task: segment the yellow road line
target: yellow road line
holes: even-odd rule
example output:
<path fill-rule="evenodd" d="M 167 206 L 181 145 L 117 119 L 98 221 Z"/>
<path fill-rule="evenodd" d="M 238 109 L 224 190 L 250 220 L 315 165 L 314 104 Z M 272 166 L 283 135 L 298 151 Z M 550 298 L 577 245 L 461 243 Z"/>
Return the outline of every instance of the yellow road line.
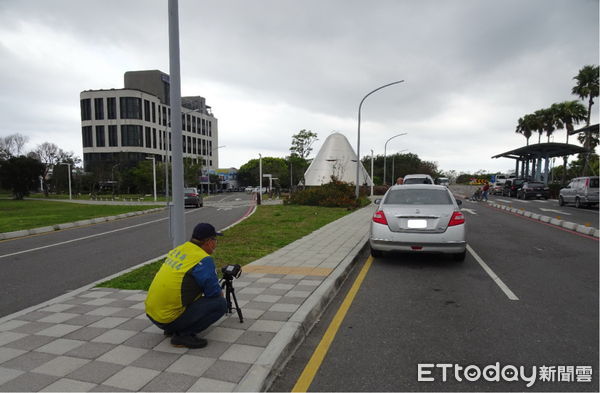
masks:
<path fill-rule="evenodd" d="M 321 340 L 292 390 L 292 392 L 307 392 L 329 349 L 359 289 L 373 261 L 372 257 L 369 257 L 335 315 Z"/>

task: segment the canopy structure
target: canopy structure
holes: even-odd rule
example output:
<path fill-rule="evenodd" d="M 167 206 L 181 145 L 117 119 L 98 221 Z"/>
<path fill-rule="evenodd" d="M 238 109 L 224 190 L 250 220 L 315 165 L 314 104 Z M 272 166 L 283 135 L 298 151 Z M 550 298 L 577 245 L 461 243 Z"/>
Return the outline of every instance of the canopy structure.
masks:
<path fill-rule="evenodd" d="M 587 152 L 587 150 L 579 146 L 563 143 L 540 143 L 522 147 L 493 156 L 492 158 L 508 158 L 516 160 L 515 169 L 515 176 L 538 181 L 543 181 L 546 185 L 548 182 L 549 159 L 555 157 L 565 157 L 574 154 Z M 542 173 L 542 161 L 546 162 L 543 174 Z M 519 171 L 519 164 L 522 165 Z M 531 163 L 531 172 L 530 169 L 530 161 Z"/>
<path fill-rule="evenodd" d="M 305 185 L 310 186 L 319 186 L 330 182 L 333 175 L 339 180 L 349 183 L 355 184 L 356 178 L 356 165 L 360 163 L 359 172 L 359 181 L 360 185 L 372 186 L 373 182 L 362 164 L 357 159 L 356 154 L 345 136 L 340 133 L 331 133 L 327 138 L 318 153 L 305 173 Z"/>

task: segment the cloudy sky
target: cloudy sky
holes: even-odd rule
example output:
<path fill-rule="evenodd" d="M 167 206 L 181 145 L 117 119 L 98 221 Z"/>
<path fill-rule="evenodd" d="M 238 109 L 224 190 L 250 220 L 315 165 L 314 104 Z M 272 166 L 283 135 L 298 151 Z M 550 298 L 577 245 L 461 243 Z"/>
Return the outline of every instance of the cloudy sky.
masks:
<path fill-rule="evenodd" d="M 319 134 L 316 150 L 332 131 L 343 132 L 356 150 L 358 104 L 364 95 L 383 84 L 402 79 L 406 82 L 381 90 L 368 98 L 362 108 L 361 155 L 383 154 L 385 140 L 399 133 L 409 133 L 388 143 L 388 155 L 405 149 L 437 164 L 441 170 L 474 171 L 505 171 L 514 168 L 514 161 L 490 156 L 525 145 L 525 138 L 514 132 L 518 117 L 558 102 L 578 98 L 570 94 L 578 70 L 588 64 L 599 64 L 599 0 L 377 0 L 290 0 L 222 1 L 179 0 L 182 95 L 204 95 L 219 123 L 220 167 L 238 167 L 261 153 L 265 156 L 285 157 L 289 152 L 292 135 L 305 128 Z M 47 140 L 82 157 L 79 92 L 91 89 L 122 88 L 124 71 L 154 69 L 169 73 L 167 0 L 0 0 L 0 136 L 19 133 L 29 136 L 29 149 Z M 557 131 L 553 141 L 565 142 L 565 131 Z M 592 120 L 598 122 L 597 104 Z"/>

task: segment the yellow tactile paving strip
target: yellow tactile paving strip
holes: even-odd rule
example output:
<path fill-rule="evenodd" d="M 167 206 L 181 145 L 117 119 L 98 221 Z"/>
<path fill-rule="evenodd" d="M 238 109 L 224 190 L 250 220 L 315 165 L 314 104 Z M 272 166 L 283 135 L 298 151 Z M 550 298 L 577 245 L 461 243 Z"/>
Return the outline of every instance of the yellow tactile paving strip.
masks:
<path fill-rule="evenodd" d="M 291 274 L 295 275 L 318 276 L 327 276 L 334 270 L 330 268 L 326 268 L 296 267 L 276 266 L 262 265 L 247 265 L 242 268 L 244 272 L 260 273 L 271 274 L 284 274 L 286 275 Z"/>

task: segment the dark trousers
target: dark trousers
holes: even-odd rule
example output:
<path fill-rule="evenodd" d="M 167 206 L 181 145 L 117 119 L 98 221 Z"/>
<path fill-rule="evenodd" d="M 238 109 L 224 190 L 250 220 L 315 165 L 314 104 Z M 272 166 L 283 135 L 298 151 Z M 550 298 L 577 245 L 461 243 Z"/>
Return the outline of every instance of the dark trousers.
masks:
<path fill-rule="evenodd" d="M 173 321 L 169 323 L 161 323 L 154 321 L 150 316 L 149 318 L 155 325 L 167 332 L 182 336 L 187 335 L 194 335 L 206 329 L 224 315 L 227 310 L 227 304 L 224 297 L 220 296 L 211 298 L 201 297 L 189 305 L 186 309 L 183 314 Z"/>

